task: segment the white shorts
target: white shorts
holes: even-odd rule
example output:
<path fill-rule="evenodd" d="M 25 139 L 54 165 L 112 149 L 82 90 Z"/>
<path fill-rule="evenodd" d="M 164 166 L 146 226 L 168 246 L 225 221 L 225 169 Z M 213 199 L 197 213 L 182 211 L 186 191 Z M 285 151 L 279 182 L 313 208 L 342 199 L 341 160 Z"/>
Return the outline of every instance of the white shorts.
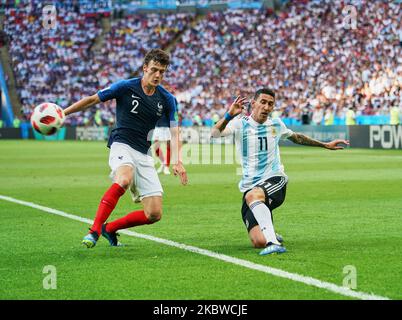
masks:
<path fill-rule="evenodd" d="M 110 176 L 114 182 L 116 170 L 123 165 L 131 165 L 134 169 L 133 184 L 130 189 L 134 202 L 138 196 L 140 200 L 147 197 L 154 196 L 162 196 L 163 190 L 157 173 L 155 169 L 154 159 L 151 156 L 143 154 L 140 152 L 123 143 L 113 142 L 110 148 L 109 165 L 112 171 Z"/>
<path fill-rule="evenodd" d="M 170 141 L 171 139 L 170 128 L 168 127 L 155 127 L 153 134 L 153 141 L 157 140 L 160 141 Z"/>

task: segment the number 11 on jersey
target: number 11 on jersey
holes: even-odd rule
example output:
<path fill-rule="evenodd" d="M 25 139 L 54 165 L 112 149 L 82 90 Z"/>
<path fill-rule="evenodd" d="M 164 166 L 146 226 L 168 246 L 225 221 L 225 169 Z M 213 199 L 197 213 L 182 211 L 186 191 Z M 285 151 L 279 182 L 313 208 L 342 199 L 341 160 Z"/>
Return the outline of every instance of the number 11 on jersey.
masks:
<path fill-rule="evenodd" d="M 259 150 L 262 151 L 267 151 L 267 137 L 258 137 L 259 143 Z"/>

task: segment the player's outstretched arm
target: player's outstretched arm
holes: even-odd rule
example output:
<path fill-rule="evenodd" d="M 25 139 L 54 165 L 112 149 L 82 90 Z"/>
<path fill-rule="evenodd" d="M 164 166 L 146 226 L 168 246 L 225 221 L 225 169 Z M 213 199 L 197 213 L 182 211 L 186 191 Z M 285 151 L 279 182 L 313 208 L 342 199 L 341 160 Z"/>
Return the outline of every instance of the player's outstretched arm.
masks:
<path fill-rule="evenodd" d="M 82 111 L 100 102 L 101 102 L 99 97 L 98 94 L 94 94 L 96 95 L 89 96 L 84 98 L 73 104 L 65 109 L 64 108 L 64 112 L 66 116 L 73 113 Z"/>
<path fill-rule="evenodd" d="M 331 150 L 337 150 L 344 149 L 344 146 L 341 145 L 349 145 L 349 141 L 347 140 L 337 139 L 327 143 L 322 142 L 311 138 L 300 133 L 293 133 L 288 139 L 293 142 L 297 144 L 309 146 L 315 146 L 325 148 Z"/>
<path fill-rule="evenodd" d="M 235 100 L 231 105 L 229 109 L 225 114 L 224 118 L 218 121 L 212 129 L 211 132 L 211 137 L 216 138 L 223 136 L 229 135 L 231 133 L 227 131 L 224 130 L 229 122 L 235 117 L 243 111 L 244 105 L 247 101 L 246 98 L 238 96 Z"/>
<path fill-rule="evenodd" d="M 188 179 L 187 174 L 182 162 L 181 149 L 181 143 L 179 137 L 179 128 L 177 125 L 176 127 L 172 127 L 170 128 L 171 138 L 171 160 L 173 172 L 175 176 L 179 176 L 182 184 L 185 185 L 188 183 Z"/>

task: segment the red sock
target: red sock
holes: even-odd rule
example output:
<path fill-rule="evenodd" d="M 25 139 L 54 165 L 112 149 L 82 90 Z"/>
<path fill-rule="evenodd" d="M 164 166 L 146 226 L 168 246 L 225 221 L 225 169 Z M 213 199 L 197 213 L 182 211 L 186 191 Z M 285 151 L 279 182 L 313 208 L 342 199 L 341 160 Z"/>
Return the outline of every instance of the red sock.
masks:
<path fill-rule="evenodd" d="M 114 183 L 106 192 L 103 196 L 99 205 L 93 225 L 91 228 L 91 231 L 96 231 L 100 236 L 102 226 L 104 222 L 108 219 L 111 213 L 114 209 L 119 199 L 126 191 L 118 184 Z"/>
<path fill-rule="evenodd" d="M 148 224 L 152 224 L 154 222 L 149 221 L 145 214 L 143 210 L 138 210 L 140 211 L 135 211 L 128 214 L 126 216 L 111 222 L 106 225 L 106 231 L 109 232 L 116 232 L 117 230 L 124 229 L 140 225 Z"/>
<path fill-rule="evenodd" d="M 167 145 L 167 157 L 166 155 L 167 159 L 166 164 L 168 168 L 170 166 L 171 150 L 170 146 L 170 142 L 168 140 Z"/>
<path fill-rule="evenodd" d="M 162 164 L 164 164 L 164 158 L 163 153 L 161 148 L 159 148 L 161 147 L 157 148 L 155 152 L 156 154 L 159 158 Z"/>

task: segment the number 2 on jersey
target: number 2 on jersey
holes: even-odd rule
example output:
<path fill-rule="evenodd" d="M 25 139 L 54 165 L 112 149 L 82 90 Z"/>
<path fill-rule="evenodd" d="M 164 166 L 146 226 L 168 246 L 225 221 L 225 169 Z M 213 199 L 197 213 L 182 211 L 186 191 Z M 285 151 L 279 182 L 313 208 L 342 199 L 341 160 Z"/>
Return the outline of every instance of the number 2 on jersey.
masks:
<path fill-rule="evenodd" d="M 132 94 L 132 98 L 134 98 L 134 100 L 132 102 L 133 107 L 131 111 L 129 112 L 136 114 L 138 114 L 138 110 L 137 112 L 136 110 L 139 104 L 139 101 L 137 100 L 135 100 L 135 98 L 139 98 L 137 96 L 133 95 Z"/>

